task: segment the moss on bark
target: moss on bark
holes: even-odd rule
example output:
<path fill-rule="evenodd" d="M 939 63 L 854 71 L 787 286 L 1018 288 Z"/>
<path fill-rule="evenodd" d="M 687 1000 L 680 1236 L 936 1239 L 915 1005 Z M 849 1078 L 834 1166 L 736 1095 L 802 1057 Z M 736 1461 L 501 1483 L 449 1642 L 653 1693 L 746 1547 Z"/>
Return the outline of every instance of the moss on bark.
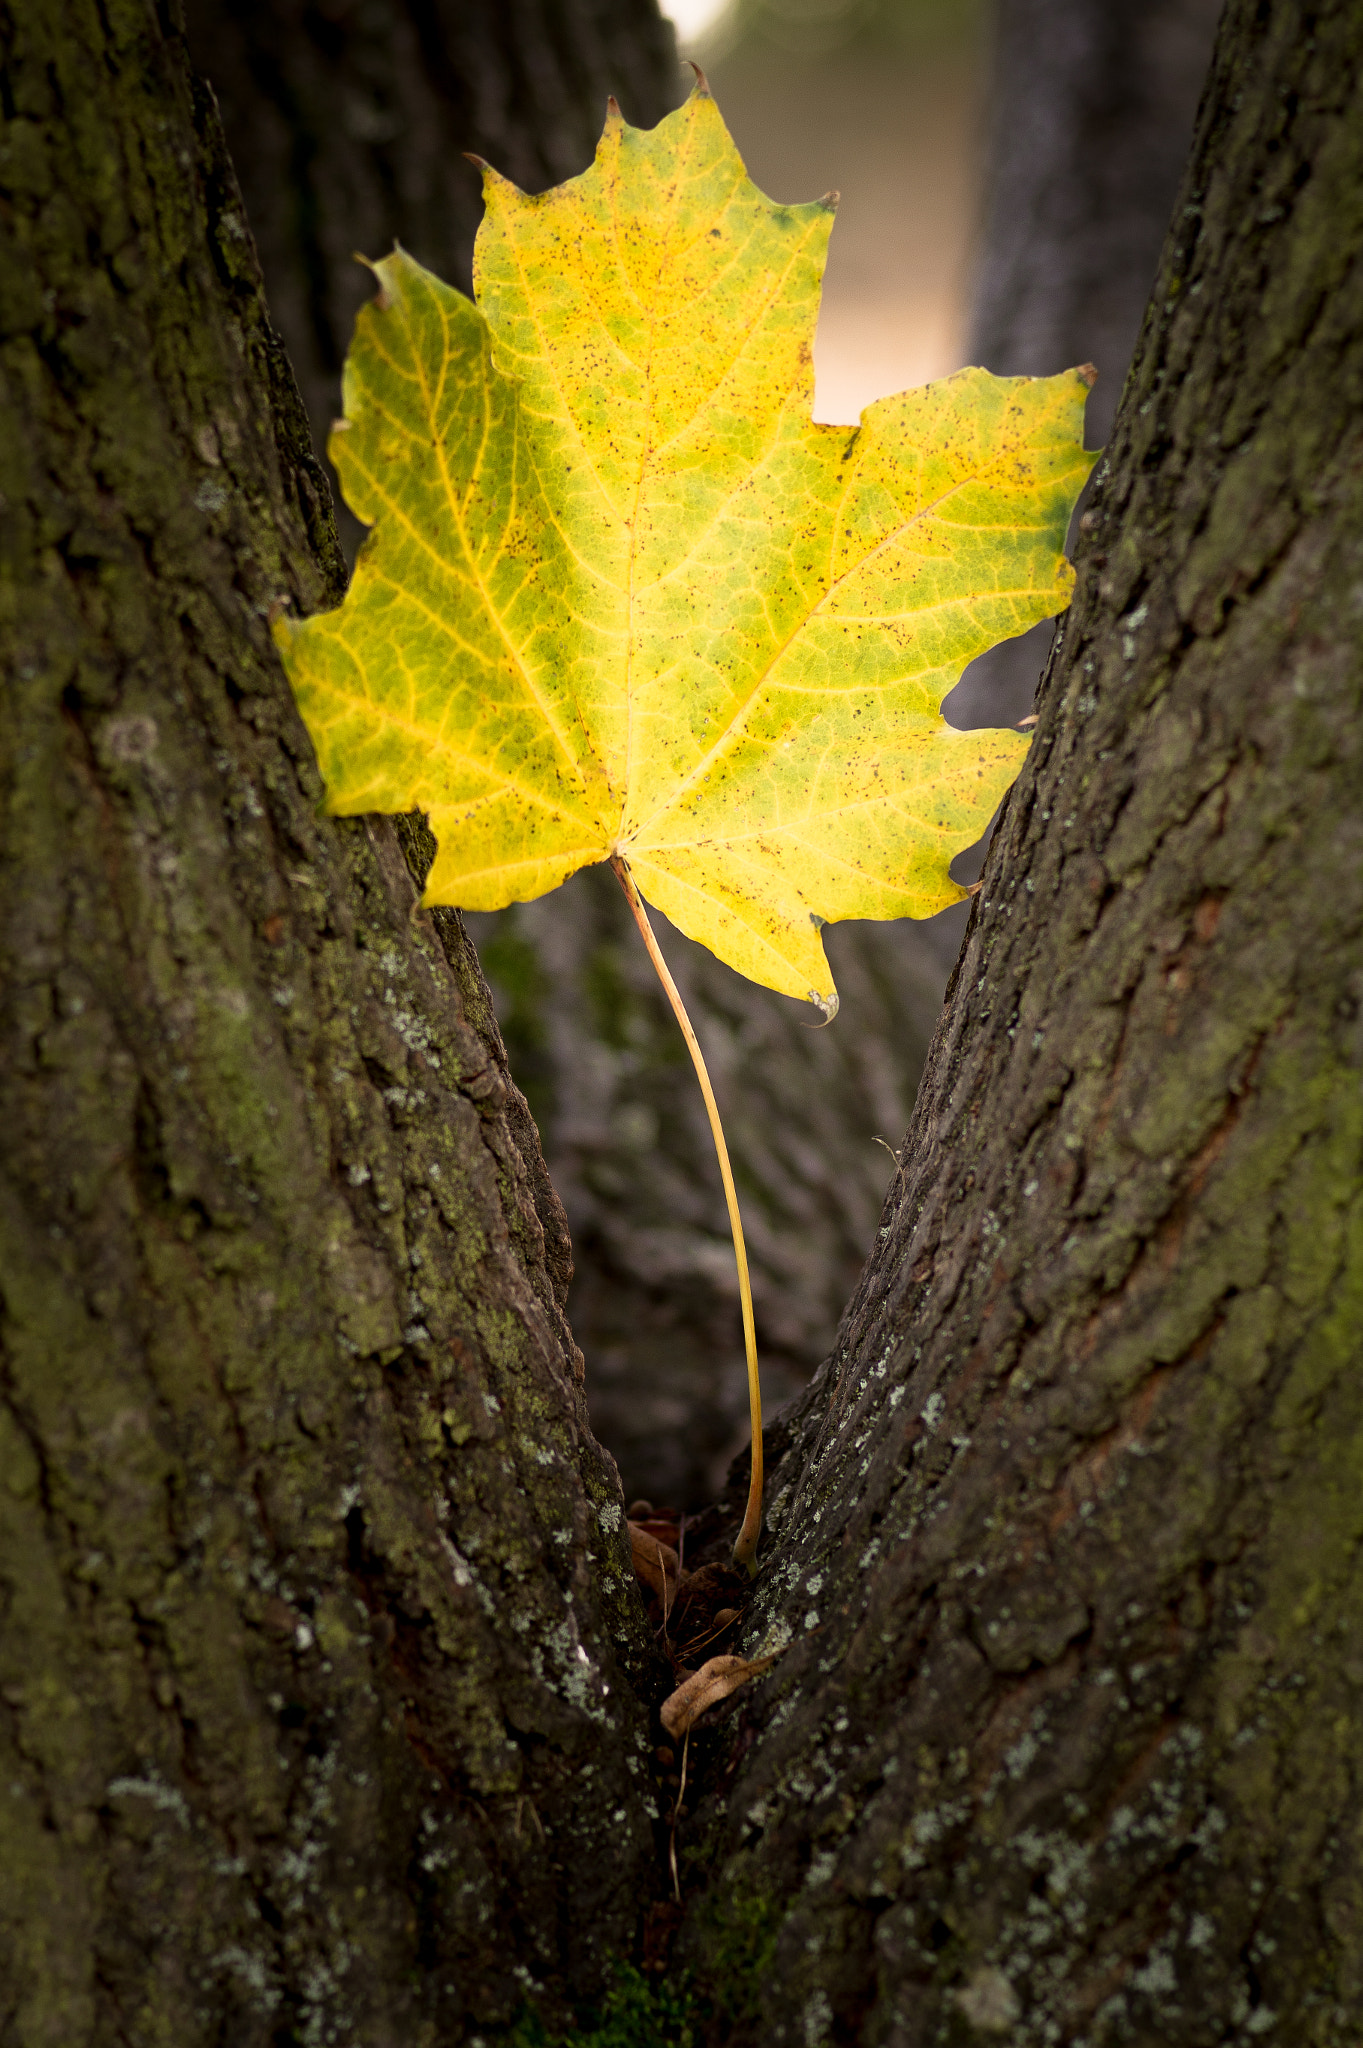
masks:
<path fill-rule="evenodd" d="M 323 820 L 316 770 L 267 635 L 270 607 L 335 601 L 344 571 L 300 404 L 264 309 L 252 246 L 210 97 L 193 79 L 177 28 L 139 0 L 70 1 L 13 15 L 6 27 L 0 444 L 4 489 L 4 1165 L 0 1191 L 0 2036 L 32 2048 L 103 2042 L 434 2042 L 515 2014 L 533 1986 L 549 2007 L 600 1987 L 609 1953 L 632 1940 L 640 1868 L 652 1860 L 644 1717 L 624 1674 L 647 1667 L 614 1471 L 590 1438 L 562 1303 L 571 1266 L 566 1230 L 458 920 L 425 916 L 391 826 Z"/>
<path fill-rule="evenodd" d="M 587 1431 L 564 1304 L 567 1234 L 460 925 L 416 908 L 417 833 L 319 819 L 317 776 L 268 643 L 268 608 L 334 596 L 340 569 L 290 378 L 267 324 L 229 164 L 173 26 L 134 0 L 66 0 L 10 23 L 6 49 L 0 427 L 4 504 L 4 1161 L 0 1193 L 0 2033 L 27 2048 L 111 2043 L 488 2041 L 531 2005 L 551 2036 L 600 1995 L 660 1880 L 648 1755 L 649 1654 L 627 1577 L 618 1482 Z M 1138 365 L 1082 547 L 1080 589 L 1044 689 L 1036 748 L 999 831 L 875 1254 L 812 1394 L 775 1435 L 771 1535 L 752 1635 L 786 1654 L 692 1738 L 698 1805 L 679 1841 L 694 2006 L 665 1989 L 628 2010 L 735 2042 L 1183 2046 L 1261 2039 L 1351 2048 L 1363 1999 L 1360 1841 L 1363 1213 L 1363 892 L 1358 550 L 1363 518 L 1363 31 L 1355 8 L 1232 5 Z"/>
<path fill-rule="evenodd" d="M 773 1481 L 776 1536 L 754 1632 L 791 1645 L 756 1699 L 731 1711 L 738 1739 L 718 1793 L 695 1823 L 693 1883 L 781 1902 L 757 2018 L 729 2037 L 782 2042 L 1172 2044 L 1276 2039 L 1346 2048 L 1363 2009 L 1359 1631 L 1363 1623 L 1363 1262 L 1363 864 L 1359 546 L 1363 530 L 1363 21 L 1353 6 L 1262 8 L 1237 0 L 1224 20 L 1211 87 L 1132 379 L 1080 546 L 1077 596 L 1042 689 L 1036 745 L 997 834 L 875 1253 Z M 723 1978 L 725 1930 L 695 1915 L 682 1952 Z"/>

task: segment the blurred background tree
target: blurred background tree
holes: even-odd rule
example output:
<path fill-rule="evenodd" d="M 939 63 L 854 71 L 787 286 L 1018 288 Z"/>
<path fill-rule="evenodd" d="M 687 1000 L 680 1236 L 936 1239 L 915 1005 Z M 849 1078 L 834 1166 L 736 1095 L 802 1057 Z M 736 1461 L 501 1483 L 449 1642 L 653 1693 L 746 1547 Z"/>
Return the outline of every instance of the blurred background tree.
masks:
<path fill-rule="evenodd" d="M 783 197 L 804 198 L 833 185 L 842 192 L 816 353 L 819 417 L 852 421 L 868 400 L 976 362 L 1002 374 L 1042 375 L 1087 360 L 1099 369 L 1087 421 L 1090 446 L 1106 441 L 1140 328 L 1208 63 L 1221 0 L 682 0 L 673 0 L 681 47 L 704 64 L 757 183 Z M 1014 722 L 1027 714 L 1053 635 L 1048 623 L 975 663 L 946 708 L 960 726 Z M 954 956 L 959 917 L 930 938 Z"/>
<path fill-rule="evenodd" d="M 1001 373 L 1046 373 L 1088 359 L 1100 368 L 1088 438 L 1102 439 L 1126 371 L 1184 156 L 1218 10 L 1210 0 L 672 0 L 680 48 L 702 63 L 755 181 L 779 200 L 842 191 L 816 351 L 817 416 L 852 421 L 869 400 L 976 360 Z M 668 22 L 643 0 L 188 0 L 191 47 L 219 97 L 276 319 L 295 365 L 320 451 L 340 401 L 340 362 L 369 278 L 351 254 L 378 255 L 394 241 L 466 289 L 480 193 L 467 149 L 534 191 L 586 167 L 610 91 L 636 126 L 652 125 L 687 90 Z M 709 1499 L 746 1439 L 746 1394 L 732 1252 L 708 1133 L 688 1061 L 611 875 L 594 869 L 545 902 L 469 919 L 516 1075 L 532 1106 L 572 1230 L 576 1270 L 569 1312 L 586 1360 L 593 1425 L 620 1462 L 627 1492 L 690 1507 Z M 745 1208 L 768 1407 L 794 1394 L 825 1354 L 879 1223 L 882 1202 L 965 919 L 960 908 L 922 925 L 843 925 L 826 934 L 844 1006 L 831 1030 L 813 1030 L 801 1006 L 745 983 L 669 929 L 661 937 L 710 1058 Z M 1052 634 L 1045 626 L 973 666 L 946 706 L 957 725 L 1008 723 L 1027 714 Z M 352 555 L 362 530 L 344 514 L 342 528 Z"/>

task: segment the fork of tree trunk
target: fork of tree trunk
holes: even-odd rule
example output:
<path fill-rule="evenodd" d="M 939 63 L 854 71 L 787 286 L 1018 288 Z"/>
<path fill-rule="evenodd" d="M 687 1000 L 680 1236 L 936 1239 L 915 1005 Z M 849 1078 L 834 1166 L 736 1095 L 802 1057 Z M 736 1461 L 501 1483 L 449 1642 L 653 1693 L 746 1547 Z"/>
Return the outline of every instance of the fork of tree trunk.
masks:
<path fill-rule="evenodd" d="M 267 317 L 247 219 L 216 111 L 172 18 L 130 0 L 16 10 L 4 46 L 5 854 L 0 1559 L 0 2035 L 36 2044 L 490 2041 L 531 2003 L 557 2028 L 626 1961 L 667 1962 L 713 2039 L 803 2044 L 1352 2042 L 1363 2005 L 1359 1804 L 1363 962 L 1358 545 L 1363 519 L 1363 19 L 1351 4 L 1228 7 L 1135 359 L 1077 546 L 1079 588 L 1042 680 L 1033 755 L 1001 818 L 901 1147 L 912 1011 L 890 979 L 866 1050 L 838 1055 L 885 1169 L 868 1195 L 765 1131 L 796 1169 L 768 1241 L 753 1227 L 760 1316 L 778 1314 L 782 1247 L 807 1232 L 812 1298 L 852 1297 L 824 1362 L 768 1436 L 770 1532 L 741 1647 L 779 1660 L 692 1728 L 674 1918 L 657 1706 L 674 1683 L 637 1599 L 617 1470 L 592 1433 L 565 1304 L 572 1253 L 564 1217 L 460 920 L 421 912 L 403 838 L 385 823 L 331 821 L 266 630 L 271 604 L 334 602 L 344 569 L 289 365 Z M 611 932 L 589 913 L 581 1014 L 627 1021 L 543 1052 L 556 1118 L 654 1105 L 667 1169 L 684 1191 L 704 1138 L 631 1086 L 653 1040 L 610 995 Z M 707 1194 L 696 1193 L 668 1287 L 651 1296 L 658 1250 L 614 1240 L 622 1286 L 703 1349 Z M 641 8 L 590 15 L 610 63 L 667 93 L 665 40 Z M 781 1068 L 785 1047 L 714 996 L 739 1061 Z M 507 108 L 532 100 L 489 30 L 483 72 Z M 845 1081 L 798 1063 L 770 1085 L 775 1105 Z M 600 1175 L 589 1214 L 627 1216 L 634 1182 Z M 791 1383 L 809 1366 L 817 1317 L 794 1304 Z M 578 1247 L 604 1301 L 616 1272 L 586 1227 Z M 302 151 L 268 174 L 306 212 Z M 291 114 L 285 57 L 250 74 Z M 628 1163 L 654 1139 L 626 1118 L 613 1140 Z"/>

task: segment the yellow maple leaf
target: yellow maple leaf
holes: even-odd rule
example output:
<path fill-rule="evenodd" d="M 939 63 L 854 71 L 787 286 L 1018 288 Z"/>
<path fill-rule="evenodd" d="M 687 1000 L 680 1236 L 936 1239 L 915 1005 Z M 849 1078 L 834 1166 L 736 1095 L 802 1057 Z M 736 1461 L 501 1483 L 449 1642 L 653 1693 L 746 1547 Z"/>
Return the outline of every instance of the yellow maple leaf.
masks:
<path fill-rule="evenodd" d="M 543 196 L 527 197 L 489 169 L 475 259 L 476 306 L 398 250 L 375 266 L 382 291 L 358 319 L 330 452 L 352 510 L 373 526 L 340 609 L 275 631 L 336 813 L 424 810 L 438 845 L 425 900 L 487 911 L 538 896 L 592 861 L 613 862 L 685 1036 L 704 1092 L 733 1230 L 750 1386 L 753 1469 L 734 1559 L 755 1570 L 762 1487 L 761 1407 L 752 1301 L 735 1186 L 706 1065 L 640 898 L 751 979 L 836 1011 L 820 928 L 837 918 L 928 916 L 962 896 L 949 860 L 980 836 L 1026 750 L 1016 731 L 955 732 L 939 710 L 969 659 L 1063 607 L 1073 580 L 1061 546 L 1073 502 L 1092 464 L 1078 440 L 1089 374 L 1004 380 L 975 369 L 867 407 L 857 429 L 813 423 L 812 347 L 832 202 L 781 207 L 752 185 L 702 80 L 684 107 L 647 133 L 628 128 L 613 103 L 593 167 Z"/>
<path fill-rule="evenodd" d="M 1072 582 L 1062 537 L 1091 461 L 1079 442 L 1087 375 L 1004 380 L 975 369 L 868 406 L 857 429 L 812 422 L 812 346 L 832 203 L 778 206 L 752 185 L 703 81 L 684 106 L 649 133 L 628 127 L 613 105 L 591 169 L 537 198 L 488 171 L 475 260 L 476 306 L 398 250 L 375 266 L 382 292 L 360 316 L 344 379 L 345 419 L 329 445 L 349 505 L 372 529 L 340 609 L 278 630 L 292 684 L 318 753 L 332 813 L 425 810 L 439 846 L 425 899 L 485 911 L 543 894 L 585 864 L 612 858 L 682 931 L 761 984 L 836 1008 L 819 927 L 845 917 L 926 917 L 961 897 L 949 860 L 980 837 L 1026 750 L 1015 731 L 955 732 L 939 707 L 972 657 L 1065 606 Z"/>

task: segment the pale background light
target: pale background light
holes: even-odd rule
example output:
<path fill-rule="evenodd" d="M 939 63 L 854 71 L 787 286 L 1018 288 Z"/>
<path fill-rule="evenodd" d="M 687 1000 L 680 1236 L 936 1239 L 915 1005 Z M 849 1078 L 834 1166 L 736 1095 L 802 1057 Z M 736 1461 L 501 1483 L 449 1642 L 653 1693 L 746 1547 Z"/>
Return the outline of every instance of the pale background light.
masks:
<path fill-rule="evenodd" d="M 675 26 L 679 47 L 688 54 L 722 25 L 722 18 L 732 12 L 734 0 L 670 0 L 661 10 Z"/>
<path fill-rule="evenodd" d="M 837 44 L 838 23 L 863 11 L 854 0 L 762 0 L 767 33 L 750 28 L 754 10 L 730 0 L 669 0 L 681 50 L 705 66 L 712 90 L 756 184 L 783 202 L 815 199 L 831 188 L 841 192 L 815 349 L 816 419 L 852 423 L 871 400 L 947 374 L 962 362 L 971 249 L 979 195 L 979 96 L 982 61 L 977 9 L 955 0 L 956 33 L 894 39 L 851 35 Z M 898 0 L 906 16 L 912 0 Z"/>

